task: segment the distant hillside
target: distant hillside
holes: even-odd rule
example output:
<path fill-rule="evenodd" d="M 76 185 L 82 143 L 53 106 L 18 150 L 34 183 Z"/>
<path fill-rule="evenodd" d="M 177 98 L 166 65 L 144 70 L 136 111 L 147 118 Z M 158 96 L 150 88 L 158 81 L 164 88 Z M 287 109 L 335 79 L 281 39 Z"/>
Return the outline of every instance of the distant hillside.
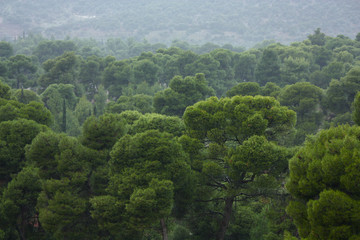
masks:
<path fill-rule="evenodd" d="M 202 44 L 206 42 L 211 42 L 221 44 L 229 43 L 248 47 L 265 40 L 272 39 L 286 44 L 295 41 L 303 40 L 318 27 L 326 34 L 332 36 L 343 34 L 353 38 L 360 30 L 360 0 L 305 0 L 301 1 L 293 0 L 229 0 L 225 1 L 213 0 L 184 0 L 180 1 L 170 0 L 71 0 L 3 0 L 0 9 L 0 39 L 11 39 L 26 32 L 39 32 L 47 36 L 52 36 L 56 38 L 73 37 L 103 39 L 117 37 L 125 39 L 132 37 L 138 40 L 146 39 L 151 42 L 169 43 L 175 39 L 184 40 L 190 43 Z"/>

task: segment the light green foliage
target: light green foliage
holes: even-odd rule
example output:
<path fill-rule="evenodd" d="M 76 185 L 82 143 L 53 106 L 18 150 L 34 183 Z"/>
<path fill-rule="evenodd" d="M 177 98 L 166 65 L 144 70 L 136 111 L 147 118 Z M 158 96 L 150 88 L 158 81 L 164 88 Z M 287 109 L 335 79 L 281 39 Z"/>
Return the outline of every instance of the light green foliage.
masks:
<path fill-rule="evenodd" d="M 131 125 L 143 115 L 140 112 L 131 110 L 126 110 L 128 111 L 124 111 L 119 114 L 119 116 L 123 118 L 126 122 L 127 124 Z"/>
<path fill-rule="evenodd" d="M 65 99 L 66 113 L 66 126 L 67 124 L 66 132 L 70 134 L 75 136 L 79 134 L 79 125 L 78 120 L 75 116 L 73 112 L 77 103 L 77 98 L 74 91 L 75 87 L 71 84 L 52 84 L 46 88 L 46 89 L 40 96 L 46 107 L 50 110 L 54 117 L 54 124 L 52 125 L 52 129 L 57 132 L 59 132 L 63 129 L 61 127 L 64 121 L 63 116 L 64 111 L 63 106 Z"/>
<path fill-rule="evenodd" d="M 171 175 L 171 172 L 163 171 L 166 169 L 160 169 L 161 165 L 166 165 L 172 163 L 182 156 L 181 147 L 173 138 L 171 134 L 164 132 L 160 132 L 157 130 L 150 130 L 142 133 L 138 133 L 133 136 L 126 135 L 117 141 L 111 152 L 111 169 L 114 173 L 119 172 L 128 167 L 132 167 L 132 166 L 141 168 L 150 174 L 153 174 L 157 171 L 161 171 L 157 173 L 164 174 L 169 179 Z M 147 164 L 154 164 L 151 169 L 147 169 L 143 166 Z M 138 177 L 146 177 L 141 175 Z M 159 176 L 156 178 L 160 178 L 160 174 Z"/>
<path fill-rule="evenodd" d="M 83 124 L 81 139 L 82 144 L 92 149 L 99 150 L 111 149 L 115 142 L 126 133 L 126 123 L 124 119 L 120 115 L 116 114 L 105 114 L 97 118 L 94 116 L 89 117 Z"/>
<path fill-rule="evenodd" d="M 25 161 L 25 152 L 24 147 L 32 141 L 36 136 L 40 132 L 48 130 L 45 126 L 39 124 L 31 120 L 21 119 L 17 120 L 0 122 L 0 179 L 6 181 L 10 179 L 10 175 L 19 172 L 24 165 Z"/>
<path fill-rule="evenodd" d="M 151 96 L 146 95 L 142 94 L 136 94 L 138 95 L 128 96 L 121 96 L 117 99 L 116 103 L 114 102 L 110 102 L 107 106 L 107 111 L 113 113 L 120 113 L 127 110 L 132 110 L 140 112 L 144 114 L 145 113 L 149 113 L 153 112 L 153 97 Z"/>
<path fill-rule="evenodd" d="M 167 132 L 172 134 L 175 136 L 180 136 L 184 133 L 185 127 L 183 122 L 179 117 L 173 116 L 169 116 L 152 113 L 153 114 L 147 114 L 140 116 L 138 120 L 134 121 L 134 122 L 131 127 L 130 133 L 134 133 L 132 134 L 144 132 L 148 130 L 158 130 L 162 132 Z"/>
<path fill-rule="evenodd" d="M 81 97 L 75 108 L 74 113 L 78 121 L 79 125 L 82 125 L 88 117 L 92 115 L 93 113 L 93 106 L 87 99 L 85 95 L 82 97 Z"/>
<path fill-rule="evenodd" d="M 42 100 L 46 105 L 54 114 L 62 111 L 62 107 L 63 99 L 67 100 L 66 101 L 66 106 L 72 110 L 75 108 L 77 102 L 77 98 L 75 94 L 75 89 L 74 85 L 70 84 L 51 84 L 53 85 L 48 86 L 44 92 L 40 95 Z"/>
<path fill-rule="evenodd" d="M 346 51 L 341 51 L 336 54 L 336 58 L 338 62 L 347 63 L 351 63 L 349 64 L 353 63 L 354 59 L 353 53 L 352 55 L 350 52 Z"/>
<path fill-rule="evenodd" d="M 223 143 L 228 140 L 237 141 L 241 143 L 253 134 L 260 135 L 264 134 L 272 139 L 276 135 L 281 134 L 281 130 L 285 131 L 293 128 L 296 121 L 295 113 L 285 107 L 281 107 L 279 103 L 274 98 L 258 96 L 254 97 L 250 96 L 237 96 L 230 98 L 217 99 L 216 97 L 209 98 L 208 100 L 199 102 L 193 106 L 187 108 L 184 118 L 185 123 L 190 135 L 197 138 L 206 138 L 217 143 Z"/>
<path fill-rule="evenodd" d="M 5 121 L 13 120 L 22 118 L 36 121 L 38 123 L 43 124 L 49 126 L 52 124 L 52 116 L 50 111 L 44 107 L 42 103 L 35 102 L 31 102 L 28 104 L 23 104 L 19 102 L 12 100 L 6 100 L 0 98 L 0 122 Z"/>
<path fill-rule="evenodd" d="M 37 102 L 42 103 L 42 102 L 39 95 L 37 95 L 34 91 L 25 89 L 19 89 L 15 91 L 12 94 L 15 98 L 18 101 L 22 103 L 27 104 L 32 101 L 33 101 Z"/>
<path fill-rule="evenodd" d="M 35 208 L 38 196 L 41 190 L 41 182 L 38 173 L 38 169 L 31 167 L 25 167 L 9 183 L 3 192 L 0 204 L 0 227 L 5 230 L 5 228 L 8 236 L 11 231 L 17 231 L 20 237 L 24 239 L 31 236 L 35 237 L 37 229 L 35 225 L 37 220 L 36 215 L 36 210 Z M 10 239 L 10 236 L 6 237 Z"/>
<path fill-rule="evenodd" d="M 347 125 L 337 127 L 322 131 L 314 137 L 308 139 L 305 144 L 290 161 L 290 178 L 286 187 L 295 199 L 288 206 L 287 211 L 293 219 L 299 231 L 300 237 L 308 239 L 349 239 L 360 234 L 359 209 L 359 193 L 357 185 L 359 181 L 359 151 L 360 143 L 359 141 L 360 131 L 359 127 L 351 127 Z"/>
<path fill-rule="evenodd" d="M 105 111 L 106 103 L 108 99 L 108 95 L 103 85 L 99 85 L 98 88 L 98 90 L 94 97 L 95 103 L 94 110 L 94 114 L 97 116 L 99 116 L 105 113 Z"/>
<path fill-rule="evenodd" d="M 208 86 L 204 74 L 196 74 L 194 77 L 188 76 L 183 79 L 181 76 L 175 76 L 170 82 L 169 88 L 156 94 L 154 98 L 154 105 L 156 112 L 163 114 L 172 115 L 176 115 L 181 116 L 183 113 L 186 107 L 214 94 L 214 90 Z"/>

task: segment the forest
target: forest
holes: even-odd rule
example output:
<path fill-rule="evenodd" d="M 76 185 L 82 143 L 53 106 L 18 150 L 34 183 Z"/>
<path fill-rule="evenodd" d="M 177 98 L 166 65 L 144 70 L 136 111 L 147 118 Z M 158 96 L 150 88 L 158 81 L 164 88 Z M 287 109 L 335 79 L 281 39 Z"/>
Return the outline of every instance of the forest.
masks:
<path fill-rule="evenodd" d="M 0 39 L 5 37 L 9 40 L 22 36 L 24 32 L 40 33 L 49 38 L 63 39 L 69 36 L 73 38 L 91 38 L 105 41 L 110 38 L 118 37 L 125 39 L 132 37 L 139 41 L 146 39 L 152 43 L 158 42 L 169 44 L 176 39 L 194 44 L 204 44 L 208 42 L 222 45 L 231 44 L 249 48 L 256 44 L 265 40 L 274 40 L 287 44 L 305 39 L 315 28 L 320 27 L 324 33 L 330 36 L 335 36 L 341 34 L 354 38 L 359 31 L 360 16 L 359 11 L 360 4 L 358 0 L 306 0 L 302 1 L 292 0 L 230 0 L 224 1 L 184 0 L 180 1 L 170 0 L 138 0 L 134 1 L 116 0 L 61 0 L 2 0 L 0 11 Z"/>
<path fill-rule="evenodd" d="M 360 86 L 360 33 L 353 39 L 344 35 L 328 36 L 318 28 L 304 40 L 285 45 L 269 41 L 249 49 L 212 43 L 193 45 L 184 41 L 173 41 L 170 46 L 129 39 L 111 38 L 104 42 L 91 39 L 68 38 L 61 40 L 49 39 L 39 34 L 27 34 L 12 42 L 0 41 L 0 239 L 44 239 L 198 240 L 279 240 L 360 239 Z"/>

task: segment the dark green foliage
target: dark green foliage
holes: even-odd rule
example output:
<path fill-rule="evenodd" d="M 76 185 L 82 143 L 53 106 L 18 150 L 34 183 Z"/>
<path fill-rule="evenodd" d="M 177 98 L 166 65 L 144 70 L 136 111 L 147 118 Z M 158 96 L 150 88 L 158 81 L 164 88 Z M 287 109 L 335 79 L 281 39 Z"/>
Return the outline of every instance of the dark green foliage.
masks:
<path fill-rule="evenodd" d="M 128 85 L 132 78 L 132 74 L 131 67 L 128 60 L 123 60 L 121 61 L 114 61 L 108 64 L 104 71 L 103 76 L 103 80 L 104 86 L 105 88 L 110 90 L 109 93 L 110 97 L 118 98 L 121 94 L 124 87 Z"/>
<path fill-rule="evenodd" d="M 149 60 L 145 59 L 146 60 L 140 60 L 136 62 L 133 67 L 134 75 L 134 82 L 137 83 L 145 82 L 149 84 L 150 86 L 154 84 L 156 81 L 159 68 L 155 63 Z"/>
<path fill-rule="evenodd" d="M 214 94 L 214 90 L 208 86 L 204 74 L 197 74 L 193 77 L 189 76 L 183 79 L 183 78 L 179 76 L 175 76 L 170 82 L 169 89 L 159 92 L 155 95 L 154 100 L 154 105 L 156 112 L 163 114 L 172 115 L 182 116 L 183 113 L 186 107 L 196 102 Z"/>
<path fill-rule="evenodd" d="M 36 121 L 38 123 L 43 124 L 49 126 L 52 124 L 52 116 L 50 111 L 44 107 L 42 103 L 32 101 L 28 104 L 24 104 L 17 101 L 11 100 L 0 99 L 0 122 L 3 121 L 13 120 L 22 118 Z"/>
<path fill-rule="evenodd" d="M 316 133 L 318 129 L 322 122 L 322 118 L 324 117 L 321 107 L 323 96 L 323 90 L 307 82 L 299 82 L 292 85 L 288 85 L 282 89 L 279 98 L 281 104 L 288 107 L 293 110 L 297 113 L 297 123 L 296 127 L 298 131 L 295 136 L 294 143 L 297 145 L 302 143 L 305 139 L 305 134 L 312 134 Z"/>
<path fill-rule="evenodd" d="M 38 173 L 38 169 L 31 167 L 25 167 L 11 180 L 3 192 L 0 204 L 0 228 L 6 230 L 6 239 L 11 239 L 12 232 L 17 232 L 21 239 L 40 237 L 41 233 L 36 233 L 39 227 L 38 224 L 37 212 L 35 208 L 38 196 L 41 190 L 41 181 Z"/>
<path fill-rule="evenodd" d="M 12 56 L 14 51 L 13 52 L 13 48 L 11 44 L 7 42 L 3 41 L 0 41 L 0 57 L 3 57 L 8 58 Z"/>
<path fill-rule="evenodd" d="M 74 52 L 67 52 L 62 55 L 54 59 L 50 59 L 44 62 L 43 65 L 45 72 L 39 79 L 39 84 L 43 89 L 47 88 L 50 84 L 71 84 L 76 85 L 77 81 L 77 77 L 78 73 L 77 70 L 79 66 L 78 61 L 78 56 L 76 56 Z"/>
<path fill-rule="evenodd" d="M 175 136 L 180 136 L 184 133 L 185 129 L 184 123 L 183 122 L 179 117 L 162 115 L 153 113 L 154 114 L 146 114 L 141 116 L 135 121 L 133 123 L 129 132 L 134 134 L 144 132 L 148 130 L 158 130 L 162 132 L 167 132 L 172 134 Z"/>
<path fill-rule="evenodd" d="M 276 140 L 287 134 L 295 125 L 296 117 L 294 112 L 280 105 L 274 98 L 258 96 L 234 96 L 236 97 L 218 99 L 214 97 L 207 99 L 187 108 L 184 114 L 184 120 L 188 137 L 182 137 L 182 143 L 190 155 L 191 166 L 198 172 L 200 184 L 194 198 L 201 203 L 196 205 L 196 209 L 193 214 L 197 221 L 192 223 L 192 227 L 201 229 L 200 233 L 195 234 L 204 234 L 205 230 L 201 224 L 207 221 L 212 221 L 214 232 L 207 237 L 214 236 L 220 240 L 224 239 L 232 214 L 234 201 L 245 201 L 249 198 L 255 198 L 260 196 L 269 195 L 276 189 L 277 184 L 274 176 L 286 170 L 287 160 L 289 153 L 282 147 L 278 146 L 266 139 Z M 221 211 L 221 216 L 211 220 L 203 217 L 207 212 L 213 213 Z"/>
<path fill-rule="evenodd" d="M 37 71 L 37 67 L 31 58 L 27 56 L 23 55 L 15 55 L 17 56 L 10 57 L 9 60 L 9 67 L 8 74 L 10 78 L 14 78 L 16 81 L 15 87 L 18 89 L 24 87 L 22 86 L 27 87 L 35 85 L 34 83 L 29 82 L 30 79 L 32 74 L 33 74 Z"/>
<path fill-rule="evenodd" d="M 238 54 L 234 56 L 234 69 L 235 79 L 242 81 L 255 81 L 254 76 L 256 64 L 257 62 L 256 55 L 249 52 L 245 52 L 245 53 Z"/>
<path fill-rule="evenodd" d="M 50 127 L 52 125 L 53 121 L 53 117 L 48 109 L 45 108 L 44 104 L 40 103 L 41 102 L 30 101 L 29 103 L 20 108 L 21 117 L 24 118 L 32 120 L 40 124 L 42 124 Z"/>
<path fill-rule="evenodd" d="M 97 118 L 94 116 L 89 117 L 84 123 L 82 131 L 81 142 L 86 146 L 92 149 L 99 150 L 111 149 L 115 142 L 126 133 L 126 123 L 124 119 L 120 115 L 116 114 L 105 114 Z"/>
<path fill-rule="evenodd" d="M 15 174 L 21 170 L 24 165 L 25 161 L 25 152 L 24 147 L 28 144 L 35 138 L 37 134 L 43 131 L 48 130 L 45 126 L 39 124 L 31 120 L 23 119 L 18 120 L 6 121 L 0 123 L 0 178 L 2 181 L 6 181 L 10 180 L 11 174 Z"/>
<path fill-rule="evenodd" d="M 355 97 L 353 104 L 353 113 L 352 118 L 354 122 L 358 125 L 360 125 L 360 94 L 359 91 Z"/>
<path fill-rule="evenodd" d="M 323 33 L 321 33 L 320 28 L 318 28 L 315 30 L 313 35 L 309 35 L 308 37 L 311 42 L 312 45 L 317 45 L 321 46 L 325 45 L 325 34 Z"/>
<path fill-rule="evenodd" d="M 85 60 L 87 61 L 82 61 L 81 66 L 80 64 L 79 82 L 85 86 L 85 89 L 90 99 L 96 94 L 99 84 L 100 86 L 101 80 L 101 71 L 102 60 L 101 58 L 89 58 Z"/>
<path fill-rule="evenodd" d="M 249 95 L 251 96 L 260 95 L 260 87 L 258 83 L 252 82 L 243 82 L 245 83 L 240 83 L 229 90 L 226 94 L 227 97 L 232 97 L 238 95 L 242 95 L 244 96 Z"/>
<path fill-rule="evenodd" d="M 355 96 L 360 89 L 360 67 L 354 67 L 344 77 L 339 80 L 341 81 L 335 80 L 331 81 L 329 88 L 327 90 L 326 107 L 332 112 L 338 114 L 342 114 L 350 111 L 351 105 L 353 103 Z"/>
<path fill-rule="evenodd" d="M 276 51 L 270 48 L 266 48 L 263 53 L 259 63 L 258 64 L 255 70 L 255 76 L 256 82 L 257 82 L 262 86 L 263 86 L 268 82 L 270 82 L 279 83 L 281 79 L 280 74 L 280 65 Z"/>
<path fill-rule="evenodd" d="M 62 113 L 63 111 L 62 118 L 61 131 L 64 132 L 66 132 L 67 128 L 66 124 L 67 120 L 66 115 L 66 102 L 64 98 L 63 100 L 63 104 Z"/>
<path fill-rule="evenodd" d="M 360 232 L 359 223 L 359 192 L 356 186 L 359 180 L 358 168 L 359 168 L 358 154 L 359 144 L 360 128 L 347 125 L 337 127 L 322 131 L 314 137 L 308 138 L 305 144 L 290 161 L 290 178 L 286 187 L 295 199 L 288 206 L 287 211 L 294 220 L 297 227 L 302 238 L 313 239 L 348 239 L 357 237 Z"/>
<path fill-rule="evenodd" d="M 38 57 L 39 61 L 42 63 L 49 59 L 52 59 L 62 55 L 66 52 L 75 51 L 76 49 L 75 43 L 71 41 L 65 41 L 57 40 L 53 41 L 47 40 L 39 43 L 34 51 L 34 55 Z"/>
<path fill-rule="evenodd" d="M 107 231 L 110 235 L 120 237 L 123 239 L 136 239 L 136 236 L 142 235 L 144 230 L 149 229 L 153 226 L 160 226 L 160 220 L 170 215 L 173 205 L 183 208 L 183 205 L 177 205 L 191 197 L 191 189 L 188 189 L 189 180 L 184 181 L 189 173 L 190 169 L 184 161 L 185 157 L 180 144 L 175 140 L 171 134 L 154 130 L 149 130 L 132 136 L 126 135 L 117 141 L 111 152 L 110 169 L 110 181 L 107 191 L 109 195 L 95 197 L 90 200 L 93 209 L 91 213 L 93 217 L 97 220 L 100 228 Z"/>
<path fill-rule="evenodd" d="M 10 90 L 11 88 L 6 84 L 1 81 L 0 82 L 0 98 L 6 99 L 10 99 Z"/>
<path fill-rule="evenodd" d="M 89 149 L 81 145 L 77 139 L 61 134 L 56 134 L 52 132 L 47 132 L 38 135 L 27 149 L 26 154 L 28 163 L 34 165 L 40 169 L 39 174 L 42 179 L 42 189 L 37 202 L 37 208 L 39 212 L 39 218 L 42 228 L 56 239 L 90 238 L 97 230 L 96 226 L 90 217 L 88 199 L 91 194 L 99 188 L 100 182 L 100 178 L 94 178 L 90 182 L 91 171 L 96 169 L 100 162 L 103 164 L 104 160 L 99 160 L 100 155 L 95 151 Z"/>

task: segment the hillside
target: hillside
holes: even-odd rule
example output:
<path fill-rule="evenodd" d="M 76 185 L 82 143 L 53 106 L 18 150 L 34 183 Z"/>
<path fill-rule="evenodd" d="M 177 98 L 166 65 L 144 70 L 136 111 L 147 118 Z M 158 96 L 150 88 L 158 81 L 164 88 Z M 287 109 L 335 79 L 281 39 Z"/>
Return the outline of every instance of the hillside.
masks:
<path fill-rule="evenodd" d="M 28 1 L 18 0 L 3 0 L 0 12 L 0 39 L 11 40 L 24 33 L 32 32 L 41 33 L 47 37 L 63 38 L 67 36 L 83 38 L 92 38 L 100 40 L 110 38 L 121 38 L 126 39 L 132 37 L 138 40 L 146 39 L 151 42 L 171 43 L 174 39 L 184 40 L 191 43 L 202 44 L 208 42 L 223 44 L 229 43 L 235 45 L 249 47 L 264 40 L 272 39 L 285 44 L 295 41 L 303 40 L 318 27 L 327 35 L 332 36 L 343 34 L 352 38 L 360 31 L 360 17 L 358 13 L 360 9 L 360 2 L 355 0 L 338 1 L 334 0 L 321 0 L 291 1 L 287 0 L 269 1 L 261 0 L 221 1 L 185 0 L 181 1 L 167 0 L 155 0 L 149 1 L 141 0 L 133 1 L 97 0 L 79 1 L 32 0 Z"/>

